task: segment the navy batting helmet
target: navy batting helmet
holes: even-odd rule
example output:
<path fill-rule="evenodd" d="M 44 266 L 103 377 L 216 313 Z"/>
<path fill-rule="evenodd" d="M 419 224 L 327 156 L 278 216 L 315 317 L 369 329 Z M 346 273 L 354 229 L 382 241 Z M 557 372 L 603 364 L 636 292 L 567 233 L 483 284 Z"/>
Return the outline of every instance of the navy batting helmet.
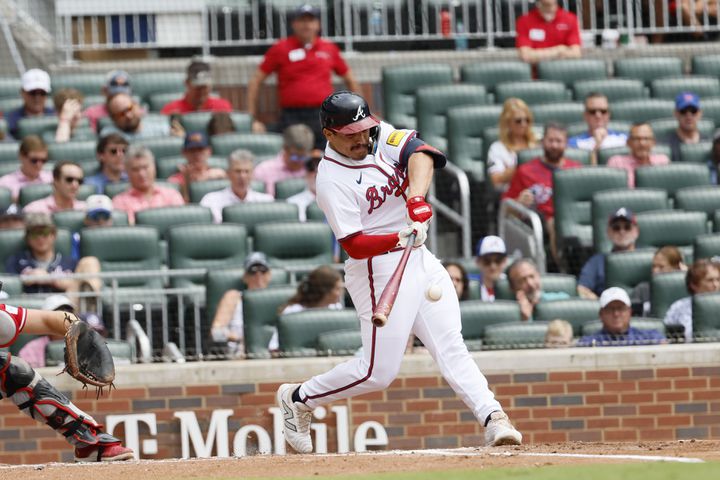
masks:
<path fill-rule="evenodd" d="M 339 91 L 328 96 L 323 102 L 320 111 L 320 120 L 322 128 L 327 128 L 334 131 L 345 134 L 351 134 L 370 129 L 379 125 L 380 121 L 371 114 L 368 104 L 364 98 L 354 93 L 347 91 Z"/>

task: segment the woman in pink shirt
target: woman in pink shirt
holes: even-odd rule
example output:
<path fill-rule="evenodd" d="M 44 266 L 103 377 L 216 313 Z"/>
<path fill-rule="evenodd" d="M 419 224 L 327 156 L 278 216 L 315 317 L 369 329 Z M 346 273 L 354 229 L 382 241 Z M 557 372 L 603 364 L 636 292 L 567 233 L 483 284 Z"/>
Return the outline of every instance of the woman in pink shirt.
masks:
<path fill-rule="evenodd" d="M 665 165 L 670 163 L 669 158 L 663 154 L 653 154 L 652 151 L 655 145 L 655 137 L 650 125 L 646 123 L 636 123 L 631 128 L 627 143 L 630 150 L 630 155 L 615 155 L 608 160 L 608 167 L 621 168 L 626 170 L 628 175 L 628 185 L 631 189 L 635 187 L 635 170 L 639 167 L 661 165 Z"/>

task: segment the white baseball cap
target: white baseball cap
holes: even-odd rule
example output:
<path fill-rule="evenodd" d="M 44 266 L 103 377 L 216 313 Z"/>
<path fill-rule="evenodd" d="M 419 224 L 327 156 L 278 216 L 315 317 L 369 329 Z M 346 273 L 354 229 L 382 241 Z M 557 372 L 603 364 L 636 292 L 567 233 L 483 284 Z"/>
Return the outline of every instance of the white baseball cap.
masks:
<path fill-rule="evenodd" d="M 501 237 L 497 236 L 492 235 L 484 237 L 479 243 L 478 246 L 478 256 L 482 256 L 490 254 L 501 254 L 505 255 L 507 252 L 505 243 Z"/>
<path fill-rule="evenodd" d="M 56 295 L 51 295 L 46 298 L 42 305 L 42 310 L 50 311 L 54 311 L 60 308 L 65 306 L 69 307 L 74 310 L 73 304 L 67 296 L 59 294 L 54 294 Z"/>
<path fill-rule="evenodd" d="M 95 194 L 89 196 L 86 200 L 86 214 L 89 214 L 100 211 L 104 211 L 112 214 L 113 207 L 112 200 L 108 196 L 99 194 Z"/>
<path fill-rule="evenodd" d="M 629 307 L 631 306 L 631 301 L 629 297 L 627 292 L 622 288 L 618 287 L 610 287 L 602 292 L 599 300 L 601 308 L 605 308 L 608 304 L 614 301 L 619 301 Z"/>
<path fill-rule="evenodd" d="M 36 90 L 42 90 L 46 92 L 51 92 L 51 83 L 49 74 L 43 70 L 39 69 L 30 69 L 23 74 L 21 78 L 22 87 L 23 91 L 28 92 Z"/>

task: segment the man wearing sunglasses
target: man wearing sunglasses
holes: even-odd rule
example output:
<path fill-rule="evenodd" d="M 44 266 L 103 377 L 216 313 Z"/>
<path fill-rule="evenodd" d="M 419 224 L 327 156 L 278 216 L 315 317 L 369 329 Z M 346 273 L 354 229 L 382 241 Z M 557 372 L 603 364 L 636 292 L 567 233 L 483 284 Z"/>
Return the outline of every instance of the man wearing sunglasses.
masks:
<path fill-rule="evenodd" d="M 681 161 L 680 154 L 680 146 L 684 144 L 696 144 L 710 139 L 700 133 L 698 127 L 698 123 L 702 118 L 702 113 L 699 96 L 691 92 L 682 92 L 675 98 L 675 108 L 674 115 L 677 120 L 678 128 L 668 135 L 664 143 L 668 144 L 671 150 L 671 161 L 676 162 Z"/>
<path fill-rule="evenodd" d="M 264 182 L 266 186 L 266 192 L 275 197 L 275 183 L 292 178 L 302 178 L 305 174 L 305 165 L 310 156 L 315 140 L 313 131 L 306 124 L 295 124 L 286 128 L 283 133 L 283 148 L 275 158 L 261 162 L 255 170 L 255 178 Z"/>
<path fill-rule="evenodd" d="M 20 189 L 25 186 L 39 184 L 48 184 L 52 182 L 52 176 L 51 172 L 43 169 L 48 160 L 48 147 L 38 135 L 28 135 L 22 141 L 19 148 L 19 159 L 20 167 L 17 171 L 6 174 L 0 178 L 0 187 L 8 188 L 11 192 L 13 202 L 17 202 Z"/>
<path fill-rule="evenodd" d="M 85 183 L 93 186 L 98 194 L 104 193 L 105 187 L 109 184 L 113 184 L 127 182 L 128 178 L 125 171 L 124 160 L 124 156 L 128 146 L 128 142 L 121 134 L 111 134 L 101 137 L 96 146 L 96 157 L 100 166 L 99 172 L 86 178 Z"/>
<path fill-rule="evenodd" d="M 81 201 L 77 199 L 78 192 L 84 181 L 83 169 L 76 163 L 68 161 L 63 161 L 56 164 L 52 171 L 53 179 L 52 186 L 54 191 L 48 196 L 32 202 L 27 205 L 23 208 L 23 213 L 33 212 L 52 213 L 64 210 L 85 210 L 85 202 Z"/>
<path fill-rule="evenodd" d="M 610 108 L 608 99 L 603 93 L 593 92 L 587 95 L 584 102 L 584 119 L 588 127 L 587 131 L 581 134 L 570 137 L 568 141 L 568 147 L 581 149 L 591 152 L 591 161 L 593 165 L 597 165 L 597 152 L 601 149 L 611 148 L 625 146 L 627 142 L 627 134 L 623 132 L 608 129 L 608 125 L 610 120 Z"/>
<path fill-rule="evenodd" d="M 128 93 L 118 93 L 109 99 L 107 104 L 108 114 L 114 124 L 105 126 L 100 133 L 100 137 L 115 133 L 122 135 L 130 142 L 144 139 L 179 134 L 175 129 L 171 131 L 170 123 L 166 117 L 158 118 L 146 118 L 142 109 L 133 99 Z"/>
<path fill-rule="evenodd" d="M 17 109 L 5 113 L 5 117 L 9 134 L 16 139 L 19 139 L 18 125 L 21 118 L 51 116 L 56 114 L 53 108 L 46 106 L 47 97 L 51 90 L 51 85 L 49 73 L 39 69 L 29 69 L 21 76 L 21 88 L 20 92 L 23 101 L 23 105 Z"/>
<path fill-rule="evenodd" d="M 504 272 L 507 265 L 507 254 L 505 242 L 498 236 L 491 235 L 483 238 L 478 244 L 478 256 L 476 259 L 476 263 L 481 273 L 479 280 L 480 284 L 481 300 L 491 302 L 495 302 L 495 293 L 494 286 L 498 279 L 505 276 Z"/>
<path fill-rule="evenodd" d="M 637 240 L 639 236 L 639 228 L 637 224 L 635 214 L 625 207 L 619 209 L 610 216 L 606 232 L 608 238 L 612 244 L 612 252 L 622 252 L 635 250 Z M 605 253 L 599 252 L 589 258 L 583 267 L 578 278 L 577 292 L 580 297 L 592 299 L 597 299 L 605 288 Z"/>

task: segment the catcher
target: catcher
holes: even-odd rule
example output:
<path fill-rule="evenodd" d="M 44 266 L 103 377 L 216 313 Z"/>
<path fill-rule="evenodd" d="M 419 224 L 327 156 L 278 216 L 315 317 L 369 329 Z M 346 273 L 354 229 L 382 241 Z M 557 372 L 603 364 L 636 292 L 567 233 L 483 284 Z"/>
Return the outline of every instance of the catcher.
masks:
<path fill-rule="evenodd" d="M 26 361 L 5 351 L 0 351 L 0 397 L 10 398 L 21 411 L 38 421 L 45 423 L 64 436 L 75 449 L 75 462 L 106 462 L 133 459 L 133 451 L 123 446 L 120 440 L 102 431 L 103 426 L 70 402 L 66 397 L 28 365 Z M 0 304 L 0 347 L 7 347 L 15 341 L 20 333 L 65 335 L 66 345 L 66 371 L 83 384 L 90 384 L 99 388 L 111 387 L 114 376 L 114 367 L 110 353 L 102 337 L 72 313 L 29 309 Z"/>

